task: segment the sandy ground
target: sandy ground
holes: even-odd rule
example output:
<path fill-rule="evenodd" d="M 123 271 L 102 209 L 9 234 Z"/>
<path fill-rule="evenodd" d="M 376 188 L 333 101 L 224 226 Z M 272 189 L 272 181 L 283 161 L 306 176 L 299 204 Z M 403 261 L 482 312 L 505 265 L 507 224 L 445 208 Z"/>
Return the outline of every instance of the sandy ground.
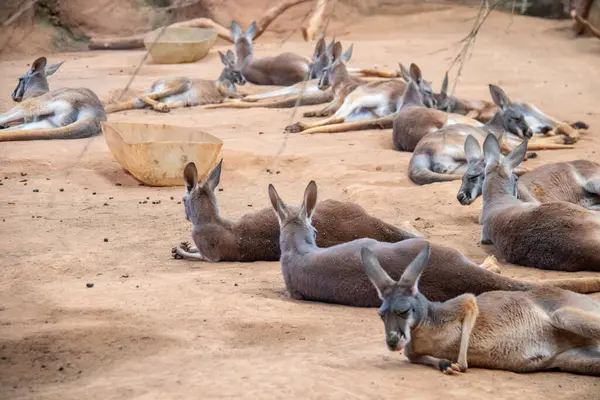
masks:
<path fill-rule="evenodd" d="M 201 263 L 171 259 L 170 247 L 188 238 L 189 227 L 180 201 L 184 187 L 156 189 L 138 185 L 113 159 L 102 136 L 87 140 L 0 143 L 0 399 L 250 398 L 327 399 L 462 399 L 466 398 L 527 399 L 600 399 L 600 379 L 560 373 L 519 374 L 473 369 L 463 376 L 446 376 L 431 368 L 409 364 L 402 355 L 386 351 L 383 327 L 374 310 L 292 301 L 287 296 L 277 263 Z M 289 135 L 282 155 L 274 158 L 284 142 L 283 127 L 291 121 L 291 110 L 202 110 L 195 107 L 165 115 L 143 110 L 111 115 L 110 120 L 157 121 L 201 127 L 223 139 L 225 163 L 218 197 L 223 215 L 236 216 L 267 206 L 266 184 L 273 183 L 287 202 L 298 203 L 308 180 L 317 180 L 320 197 L 356 201 L 374 214 L 395 224 L 410 221 L 433 241 L 455 247 L 479 262 L 493 249 L 478 245 L 480 200 L 471 207 L 460 206 L 455 198 L 459 182 L 416 187 L 405 176 L 410 154 L 392 151 L 390 131 L 371 131 L 315 136 Z M 494 15 L 480 34 L 473 56 L 466 65 L 457 94 L 469 98 L 488 98 L 487 83 L 500 84 L 512 98 L 531 101 L 557 118 L 588 121 L 592 128 L 573 151 L 540 152 L 538 158 L 527 162 L 530 168 L 545 162 L 583 158 L 598 160 L 600 141 L 595 138 L 600 119 L 596 105 L 600 91 L 600 41 L 593 39 L 573 40 L 564 23 Z M 452 47 L 470 28 L 473 12 L 459 8 L 406 16 L 370 17 L 337 32 L 337 38 L 355 45 L 353 66 L 395 68 L 397 62 L 417 62 L 437 89 L 456 47 Z M 52 88 L 86 86 L 103 96 L 125 84 L 144 52 L 61 53 L 49 56 L 51 62 L 68 60 L 51 81 Z M 159 76 L 216 77 L 220 68 L 216 53 L 194 65 L 145 65 L 132 87 L 143 89 Z M 0 62 L 1 110 L 11 107 L 10 93 L 30 59 Z M 506 265 L 503 274 L 528 279 L 591 275 L 553 273 Z M 291 41 L 283 45 L 260 42 L 258 55 L 291 50 L 307 55 L 312 52 L 308 43 Z"/>

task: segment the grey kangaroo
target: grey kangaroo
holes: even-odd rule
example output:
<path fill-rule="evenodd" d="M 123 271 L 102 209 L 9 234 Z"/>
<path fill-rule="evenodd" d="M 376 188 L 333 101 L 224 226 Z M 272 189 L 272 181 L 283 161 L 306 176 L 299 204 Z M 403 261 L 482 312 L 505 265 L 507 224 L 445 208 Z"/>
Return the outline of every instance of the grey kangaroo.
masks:
<path fill-rule="evenodd" d="M 0 115 L 0 126 L 6 129 L 0 129 L 0 141 L 46 140 L 53 139 L 71 139 L 91 137 L 101 132 L 100 122 L 106 120 L 105 112 L 102 104 L 95 93 L 86 88 L 65 88 L 49 90 L 47 77 L 53 74 L 63 63 L 48 65 L 45 57 L 40 57 L 34 61 L 29 71 L 21 77 L 12 95 L 13 100 L 20 103 L 10 110 Z"/>
<path fill-rule="evenodd" d="M 546 164 L 520 175 L 517 182 L 517 196 L 521 201 L 546 203 L 552 201 L 567 201 L 594 210 L 600 210 L 600 164 L 585 160 L 576 160 L 572 161 Z M 458 201 L 463 205 L 470 205 L 482 194 L 485 174 L 485 160 L 479 143 L 474 137 L 470 136 L 465 141 L 464 148 L 468 164 L 467 169 L 462 178 L 462 182 L 457 195 Z"/>
<path fill-rule="evenodd" d="M 312 180 L 305 190 L 303 202 L 299 210 L 287 207 L 273 186 L 269 184 L 269 196 L 280 225 L 281 269 L 286 288 L 292 299 L 324 302 L 363 307 L 375 307 L 381 305 L 381 301 L 362 269 L 360 250 L 365 246 L 374 252 L 381 261 L 386 271 L 395 279 L 399 279 L 409 262 L 415 258 L 425 242 L 422 238 L 409 239 L 395 243 L 382 243 L 372 239 L 360 239 L 326 248 L 318 247 L 316 241 L 318 234 L 310 223 L 317 203 L 317 185 Z M 465 293 L 481 293 L 494 290 L 523 291 L 538 287 L 537 283 L 521 282 L 492 272 L 486 268 L 497 270 L 493 263 L 485 262 L 479 266 L 454 249 L 439 245 L 432 245 L 431 266 L 421 279 L 421 287 L 425 295 L 435 301 L 445 301 Z M 600 278 L 585 278 L 546 282 L 548 284 L 583 293 L 600 291 Z"/>
<path fill-rule="evenodd" d="M 468 366 L 522 372 L 532 372 L 552 369 L 581 374 L 600 376 L 600 303 L 587 296 L 548 286 L 541 286 L 524 292 L 494 291 L 476 295 L 468 293 L 441 303 L 430 301 L 426 293 L 420 292 L 430 256 L 430 245 L 426 242 L 419 253 L 397 281 L 391 278 L 381 266 L 376 255 L 366 247 L 361 250 L 363 268 L 383 301 L 378 313 L 384 322 L 387 347 L 393 351 L 403 351 L 409 361 L 434 367 L 448 374 L 467 371 Z"/>
<path fill-rule="evenodd" d="M 541 204 L 522 201 L 516 197 L 517 189 L 517 180 L 512 171 L 522 162 L 527 150 L 526 140 L 501 160 L 499 143 L 495 136 L 489 134 L 483 145 L 485 164 L 485 177 L 483 193 L 482 229 L 481 242 L 485 244 L 493 244 L 497 250 L 507 261 L 515 264 L 543 269 L 566 271 L 600 271 L 600 216 L 578 205 L 562 201 L 553 201 Z"/>
<path fill-rule="evenodd" d="M 192 236 L 195 246 L 184 243 L 172 249 L 172 253 L 175 258 L 186 258 L 207 261 L 276 261 L 280 258 L 279 235 L 279 225 L 271 207 L 244 216 L 237 220 L 224 217 L 220 214 L 215 193 L 216 188 L 219 184 L 223 160 L 218 164 L 203 182 L 198 183 L 198 174 L 194 163 L 189 163 L 184 170 L 184 178 L 187 190 L 184 202 L 186 217 L 192 224 Z M 356 204 L 328 199 L 319 203 L 315 211 L 315 224 L 319 230 L 319 246 L 328 247 L 363 237 L 368 237 L 384 242 L 395 242 L 423 236 L 413 229 L 404 230 L 369 215 L 363 208 Z"/>

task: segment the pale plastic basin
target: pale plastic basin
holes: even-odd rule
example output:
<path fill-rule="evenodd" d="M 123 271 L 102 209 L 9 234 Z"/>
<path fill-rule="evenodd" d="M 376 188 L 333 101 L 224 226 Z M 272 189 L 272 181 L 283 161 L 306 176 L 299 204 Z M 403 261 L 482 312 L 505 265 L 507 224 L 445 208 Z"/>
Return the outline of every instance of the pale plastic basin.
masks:
<path fill-rule="evenodd" d="M 203 179 L 216 164 L 223 145 L 222 141 L 216 137 L 197 128 L 162 124 L 102 121 L 102 128 L 108 147 L 120 165 L 140 181 L 150 186 L 184 186 L 183 172 L 186 165 L 190 162 L 194 162 L 198 170 L 199 180 Z"/>
<path fill-rule="evenodd" d="M 217 35 L 216 30 L 205 28 L 167 27 L 154 45 L 152 45 L 162 29 L 162 27 L 147 34 L 144 39 L 144 44 L 146 48 L 150 53 L 154 62 L 164 64 L 188 63 L 197 61 L 206 56 L 216 41 Z"/>

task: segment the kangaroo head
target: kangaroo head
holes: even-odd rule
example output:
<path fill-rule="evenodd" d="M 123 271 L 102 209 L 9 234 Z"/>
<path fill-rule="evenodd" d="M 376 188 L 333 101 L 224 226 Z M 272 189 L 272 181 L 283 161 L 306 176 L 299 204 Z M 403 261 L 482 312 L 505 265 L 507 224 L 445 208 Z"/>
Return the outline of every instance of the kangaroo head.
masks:
<path fill-rule="evenodd" d="M 241 29 L 239 25 L 236 21 L 232 21 L 230 29 L 231 35 L 234 41 L 234 45 L 236 50 L 236 55 L 238 59 L 238 63 L 242 62 L 249 56 L 253 55 L 253 40 L 256 35 L 258 29 L 257 26 L 256 21 L 254 21 L 250 24 L 245 33 Z"/>
<path fill-rule="evenodd" d="M 224 66 L 223 70 L 220 77 L 220 80 L 228 82 L 235 88 L 234 84 L 235 85 L 244 85 L 246 82 L 246 80 L 239 68 L 236 66 L 234 53 L 229 49 L 225 55 L 220 51 L 218 53 L 220 57 L 221 61 Z"/>
<path fill-rule="evenodd" d="M 48 65 L 45 57 L 40 57 L 33 62 L 30 69 L 21 77 L 19 78 L 18 83 L 11 96 L 14 102 L 20 102 L 24 99 L 38 96 L 47 93 L 49 89 L 47 78 L 56 72 L 64 62 Z"/>
<path fill-rule="evenodd" d="M 499 140 L 492 134 L 488 134 L 484 142 L 483 147 L 485 166 L 485 177 L 484 188 L 487 181 L 495 180 L 500 182 L 505 187 L 505 191 L 516 196 L 517 192 L 517 176 L 514 174 L 514 170 L 525 158 L 527 150 L 528 140 L 526 139 L 518 146 L 511 151 L 508 155 L 503 158 L 501 156 Z"/>
<path fill-rule="evenodd" d="M 424 80 L 420 68 L 416 64 L 412 63 L 409 70 L 406 69 L 402 63 L 399 63 L 400 71 L 403 78 L 409 85 L 412 81 L 416 85 L 420 99 L 420 103 L 425 107 L 432 108 L 436 106 L 436 101 L 431 85 L 431 83 Z"/>
<path fill-rule="evenodd" d="M 516 135 L 522 138 L 528 138 L 532 137 L 533 133 L 526 121 L 525 116 L 521 109 L 516 105 L 513 104 L 501 88 L 495 85 L 489 84 L 490 91 L 493 101 L 499 108 L 498 112 L 494 115 L 493 119 L 489 122 L 490 125 L 495 124 L 500 125 L 506 131 Z"/>
<path fill-rule="evenodd" d="M 462 178 L 462 182 L 457 195 L 458 202 L 463 205 L 469 205 L 475 201 L 482 193 L 483 189 L 483 184 L 485 176 L 485 161 L 482 152 L 481 147 L 476 139 L 471 134 L 465 139 L 464 149 L 468 165 L 467 169 Z"/>
<path fill-rule="evenodd" d="M 446 112 L 451 113 L 455 112 L 457 105 L 457 101 L 456 97 L 448 95 L 448 84 L 449 86 L 448 77 L 448 72 L 446 72 L 445 75 L 440 92 L 439 94 L 434 94 L 437 103 L 436 108 L 439 110 Z"/>
<path fill-rule="evenodd" d="M 198 173 L 195 165 L 192 161 L 184 168 L 184 179 L 187 192 L 183 199 L 186 217 L 186 219 L 196 225 L 212 221 L 218 216 L 218 207 L 216 197 L 214 192 L 219 183 L 223 160 L 221 160 L 202 183 L 198 183 Z"/>
<path fill-rule="evenodd" d="M 424 311 L 427 306 L 427 300 L 418 292 L 418 281 L 429 260 L 430 250 L 430 245 L 427 241 L 423 248 L 405 270 L 400 279 L 396 282 L 390 277 L 381 266 L 375 254 L 366 247 L 361 249 L 362 265 L 368 277 L 377 290 L 379 296 L 383 302 L 378 312 L 384 323 L 387 347 L 393 351 L 400 351 L 411 341 L 411 329 L 419 324 L 425 316 Z"/>
<path fill-rule="evenodd" d="M 323 74 L 324 69 L 328 66 L 331 60 L 331 53 L 333 49 L 333 45 L 327 46 L 323 35 L 322 34 L 317 42 L 311 63 L 310 68 L 310 79 L 316 79 L 320 78 Z"/>
<path fill-rule="evenodd" d="M 319 81 L 319 90 L 325 90 L 334 85 L 339 81 L 346 77 L 347 75 L 346 63 L 351 59 L 353 50 L 353 44 L 342 54 L 342 46 L 340 42 L 335 42 L 332 49 L 329 65 L 323 69 L 322 75 Z"/>
<path fill-rule="evenodd" d="M 290 240 L 293 241 L 300 240 L 305 243 L 316 246 L 316 231 L 311 223 L 312 214 L 316 205 L 317 199 L 317 186 L 314 181 L 310 181 L 305 190 L 303 202 L 298 212 L 289 209 L 280 197 L 272 184 L 269 184 L 268 190 L 271 203 L 276 213 L 279 222 L 281 233 L 280 233 L 282 242 Z"/>

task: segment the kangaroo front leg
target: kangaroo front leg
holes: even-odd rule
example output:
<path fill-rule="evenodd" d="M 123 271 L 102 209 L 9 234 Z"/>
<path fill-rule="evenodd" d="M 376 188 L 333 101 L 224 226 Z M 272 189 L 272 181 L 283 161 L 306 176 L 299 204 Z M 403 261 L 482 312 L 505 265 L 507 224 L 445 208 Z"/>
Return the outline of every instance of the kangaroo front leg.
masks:
<path fill-rule="evenodd" d="M 170 110 L 166 105 L 166 104 L 155 100 L 146 95 L 140 97 L 139 100 L 146 104 L 150 106 L 156 111 L 165 113 L 170 112 Z"/>
<path fill-rule="evenodd" d="M 467 358 L 467 354 L 470 336 L 478 315 L 479 311 L 475 296 L 469 294 L 459 296 L 458 299 L 462 299 L 462 309 L 464 317 L 462 323 L 461 340 L 458 358 L 458 362 L 461 372 L 465 372 L 468 367 Z"/>
<path fill-rule="evenodd" d="M 305 117 L 328 117 L 334 114 L 340 107 L 339 101 L 335 98 L 332 102 L 328 103 L 325 107 L 320 110 L 313 112 L 306 112 L 302 115 Z"/>
<path fill-rule="evenodd" d="M 6 112 L 0 115 L 0 126 L 2 126 L 14 122 L 26 119 L 27 115 L 23 107 L 17 106 Z"/>
<path fill-rule="evenodd" d="M 202 255 L 196 247 L 190 246 L 189 242 L 182 242 L 177 246 L 172 248 L 172 254 L 173 258 L 178 259 L 183 259 L 183 258 L 195 260 L 206 261 L 210 261 Z"/>
<path fill-rule="evenodd" d="M 407 356 L 410 362 L 418 364 L 426 365 L 431 366 L 438 369 L 442 372 L 446 374 L 453 374 L 462 371 L 458 363 L 450 361 L 451 360 L 441 359 L 426 355 L 420 355 L 411 357 Z"/>

